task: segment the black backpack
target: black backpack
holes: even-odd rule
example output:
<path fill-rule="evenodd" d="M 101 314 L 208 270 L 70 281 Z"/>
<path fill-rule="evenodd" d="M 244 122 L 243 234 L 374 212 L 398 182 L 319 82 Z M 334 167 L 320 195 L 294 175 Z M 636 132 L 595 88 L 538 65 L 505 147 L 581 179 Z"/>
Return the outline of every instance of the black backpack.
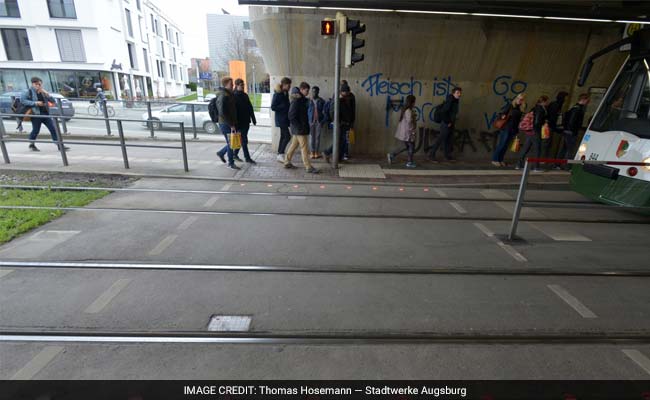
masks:
<path fill-rule="evenodd" d="M 29 107 L 22 104 L 20 97 L 16 96 L 13 100 L 11 107 L 12 113 L 17 114 L 25 114 L 29 108 Z M 31 101 L 31 89 L 28 93 L 29 98 Z"/>
<path fill-rule="evenodd" d="M 217 101 L 217 97 L 213 97 L 215 98 L 211 99 L 208 105 L 208 111 L 210 118 L 213 123 L 218 123 L 219 113 L 218 114 Z"/>
<path fill-rule="evenodd" d="M 434 108 L 433 115 L 433 119 L 435 123 L 442 123 L 442 115 L 441 110 L 445 103 L 445 101 L 443 101 L 443 102 Z"/>
<path fill-rule="evenodd" d="M 325 123 L 328 124 L 332 123 L 334 120 L 334 103 L 333 98 L 331 98 L 324 104 L 323 111 L 323 112 L 325 116 Z"/>

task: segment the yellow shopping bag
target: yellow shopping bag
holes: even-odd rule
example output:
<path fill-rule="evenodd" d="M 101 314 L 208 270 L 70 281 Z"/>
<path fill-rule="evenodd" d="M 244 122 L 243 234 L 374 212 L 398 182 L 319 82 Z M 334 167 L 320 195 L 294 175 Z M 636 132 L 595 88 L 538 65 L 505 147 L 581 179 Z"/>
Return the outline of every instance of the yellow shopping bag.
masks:
<path fill-rule="evenodd" d="M 352 128 L 351 128 L 348 133 L 348 140 L 349 144 L 355 144 L 355 130 Z"/>
<path fill-rule="evenodd" d="M 512 142 L 511 146 L 510 147 L 511 152 L 513 152 L 518 153 L 521 149 L 521 142 L 518 136 L 516 136 Z"/>
<path fill-rule="evenodd" d="M 236 150 L 241 148 L 241 133 L 239 132 L 235 132 L 230 134 L 230 146 L 232 150 Z"/>
<path fill-rule="evenodd" d="M 549 123 L 545 123 L 542 128 L 541 135 L 541 139 L 544 140 L 550 139 L 550 128 L 548 124 Z"/>

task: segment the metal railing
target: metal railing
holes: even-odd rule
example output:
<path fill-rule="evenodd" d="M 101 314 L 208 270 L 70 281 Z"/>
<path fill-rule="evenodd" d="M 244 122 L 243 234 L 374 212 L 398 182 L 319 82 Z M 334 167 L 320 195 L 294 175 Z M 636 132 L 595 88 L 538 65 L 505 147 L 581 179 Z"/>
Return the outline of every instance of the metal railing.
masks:
<path fill-rule="evenodd" d="M 53 119 L 55 131 L 57 137 L 56 142 L 58 146 L 64 166 L 69 166 L 68 160 L 65 148 L 65 144 L 69 144 L 95 146 L 121 147 L 124 165 L 126 169 L 130 169 L 127 151 L 127 147 L 151 148 L 164 149 L 172 149 L 181 150 L 185 173 L 189 171 L 185 133 L 185 127 L 183 122 L 168 122 L 180 125 L 181 146 L 144 145 L 142 144 L 127 144 L 124 134 L 123 122 L 152 122 L 149 120 L 144 121 L 140 120 L 118 119 L 91 117 L 79 117 L 76 119 L 85 120 L 105 120 L 108 128 L 111 121 L 115 121 L 117 125 L 120 144 L 109 143 L 70 141 L 64 141 L 60 126 L 61 115 L 30 115 L 29 118 Z M 26 115 L 16 114 L 0 113 L 0 148 L 5 164 L 9 164 L 10 160 L 6 144 L 8 142 L 50 143 L 52 141 L 11 138 L 6 137 L 6 132 L 3 117 L 18 118 L 24 118 Z"/>
<path fill-rule="evenodd" d="M 561 165 L 608 165 L 649 167 L 650 163 L 638 162 L 607 161 L 585 160 L 578 160 L 535 158 L 527 158 L 525 162 L 513 214 L 509 233 L 507 239 L 511 241 L 516 239 L 516 235 L 522 208 L 525 206 L 534 206 L 551 208 L 578 208 L 601 209 L 614 209 L 615 206 L 605 204 L 593 203 L 589 203 L 581 204 L 577 203 L 539 202 L 529 202 L 525 201 L 525 196 L 527 184 L 531 168 L 531 164 L 537 163 L 541 163 Z M 617 206 L 616 208 L 632 211 L 649 211 L 650 207 Z"/>

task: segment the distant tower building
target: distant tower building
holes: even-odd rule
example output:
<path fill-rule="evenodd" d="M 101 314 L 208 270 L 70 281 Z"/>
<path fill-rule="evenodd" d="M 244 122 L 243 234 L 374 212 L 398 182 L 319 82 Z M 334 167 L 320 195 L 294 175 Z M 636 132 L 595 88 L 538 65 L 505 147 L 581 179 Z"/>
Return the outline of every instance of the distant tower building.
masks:
<path fill-rule="evenodd" d="M 241 28 L 244 34 L 246 47 L 259 55 L 259 50 L 250 28 L 249 16 L 238 16 L 227 14 L 207 14 L 207 24 L 209 51 L 209 55 L 212 62 L 212 67 L 217 70 L 227 70 L 228 66 L 224 59 L 224 49 L 227 48 L 230 37 L 231 30 L 235 27 L 236 29 Z"/>

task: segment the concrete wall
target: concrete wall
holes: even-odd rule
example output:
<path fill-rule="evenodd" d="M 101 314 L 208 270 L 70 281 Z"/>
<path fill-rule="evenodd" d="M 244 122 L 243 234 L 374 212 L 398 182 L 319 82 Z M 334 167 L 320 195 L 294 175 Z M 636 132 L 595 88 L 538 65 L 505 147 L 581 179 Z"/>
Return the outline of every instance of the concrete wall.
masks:
<path fill-rule="evenodd" d="M 486 158 L 487 150 L 477 142 L 479 131 L 488 130 L 499 109 L 519 92 L 527 92 L 529 105 L 542 93 L 554 98 L 559 89 L 571 92 L 571 102 L 590 87 L 607 87 L 625 58 L 625 53 L 613 53 L 598 61 L 592 72 L 586 88 L 574 86 L 583 60 L 596 51 L 621 38 L 623 25 L 452 16 L 441 16 L 371 12 L 348 12 L 348 17 L 362 20 L 368 29 L 363 35 L 367 45 L 361 50 L 366 60 L 350 69 L 342 69 L 342 79 L 347 79 L 357 99 L 357 141 L 353 153 L 374 154 L 384 153 L 395 145 L 393 134 L 399 114 L 390 107 L 391 100 L 399 101 L 409 94 L 415 94 L 420 112 L 420 126 L 434 126 L 431 109 L 440 103 L 455 85 L 464 88 L 457 128 L 472 128 L 472 136 L 478 148 L 477 153 L 467 149 L 459 158 Z M 329 97 L 333 92 L 334 60 L 334 41 L 320 37 L 320 22 L 325 16 L 334 17 L 334 11 L 288 9 L 269 7 L 250 7 L 252 28 L 270 74 L 273 87 L 283 75 L 291 77 L 296 85 L 302 80 L 320 86 L 322 97 Z M 274 146 L 277 141 L 278 132 L 274 132 Z"/>

